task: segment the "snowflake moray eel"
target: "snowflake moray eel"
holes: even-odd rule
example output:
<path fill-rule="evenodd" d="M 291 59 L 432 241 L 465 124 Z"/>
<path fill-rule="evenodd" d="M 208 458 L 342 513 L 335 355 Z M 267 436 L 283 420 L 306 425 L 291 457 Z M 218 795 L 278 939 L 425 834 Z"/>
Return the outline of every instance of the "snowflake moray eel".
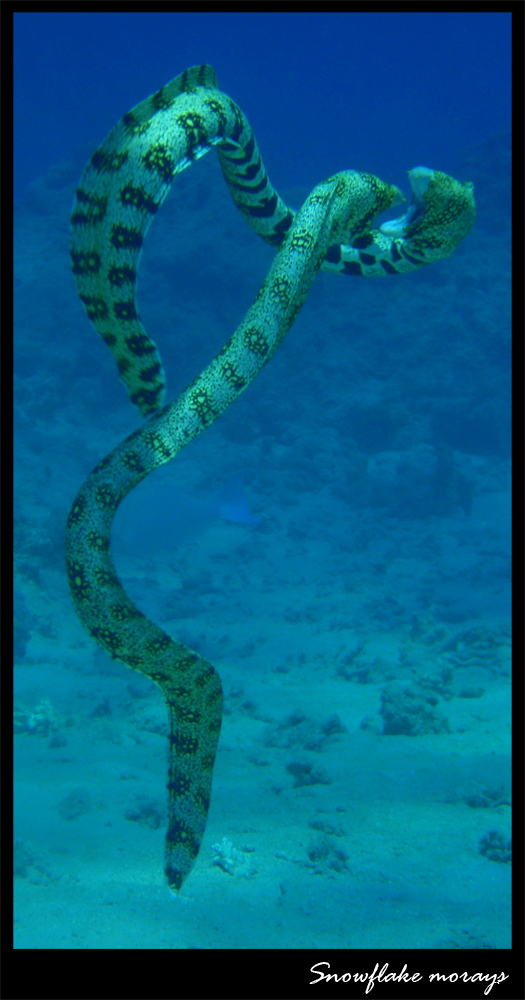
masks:
<path fill-rule="evenodd" d="M 350 275 L 370 276 L 405 273 L 451 254 L 473 225 L 475 210 L 472 183 L 462 184 L 442 173 L 419 166 L 409 173 L 414 198 L 407 214 L 375 231 L 370 227 L 379 212 L 405 199 L 397 188 L 369 174 L 352 171 L 339 172 L 315 188 L 297 213 L 286 206 L 269 181 L 249 122 L 233 100 L 219 90 L 212 66 L 193 66 L 126 114 L 92 155 L 77 189 L 71 221 L 71 263 L 79 294 L 88 317 L 113 354 L 132 403 L 148 421 L 130 435 L 96 466 L 80 489 L 69 514 L 66 537 L 67 574 L 76 612 L 94 640 L 110 655 L 155 681 L 164 695 L 169 715 L 168 822 L 166 837 L 165 872 L 170 889 L 179 890 L 198 856 L 208 811 L 214 762 L 222 719 L 222 690 L 218 673 L 206 659 L 169 636 L 134 606 L 118 579 L 110 551 L 111 522 L 122 499 L 155 468 L 168 461 L 215 420 L 252 381 L 274 353 L 300 311 L 319 269 Z M 164 406 L 165 378 L 158 350 L 143 328 L 137 308 L 136 283 L 143 238 L 176 175 L 213 147 L 233 201 L 252 229 L 278 251 L 264 283 L 243 321 L 208 367 L 171 404 Z"/>

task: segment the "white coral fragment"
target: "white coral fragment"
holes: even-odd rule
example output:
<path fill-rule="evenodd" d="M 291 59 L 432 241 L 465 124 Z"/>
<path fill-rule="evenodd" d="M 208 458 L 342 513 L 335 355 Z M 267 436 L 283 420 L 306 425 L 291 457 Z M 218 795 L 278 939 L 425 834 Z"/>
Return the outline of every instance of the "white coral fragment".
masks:
<path fill-rule="evenodd" d="M 14 710 L 14 732 L 19 733 L 28 732 L 46 735 L 51 731 L 56 731 L 59 727 L 59 721 L 50 700 L 46 698 L 42 698 L 38 704 L 31 711 L 23 707 Z"/>
<path fill-rule="evenodd" d="M 223 837 L 220 843 L 212 845 L 214 856 L 212 860 L 212 864 L 218 866 L 225 872 L 232 876 L 236 875 L 246 878 L 252 878 L 256 873 L 256 868 L 249 849 L 243 849 L 239 850 L 233 846 L 232 842 Z"/>

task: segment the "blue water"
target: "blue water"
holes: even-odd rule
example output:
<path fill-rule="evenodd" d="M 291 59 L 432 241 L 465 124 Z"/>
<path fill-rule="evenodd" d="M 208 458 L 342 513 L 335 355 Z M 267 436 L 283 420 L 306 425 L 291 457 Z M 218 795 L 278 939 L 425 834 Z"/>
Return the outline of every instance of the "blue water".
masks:
<path fill-rule="evenodd" d="M 20 949 L 458 949 L 510 948 L 510 15 L 506 13 L 25 13 L 15 15 L 15 948 Z M 122 114 L 189 65 L 212 62 L 221 88 L 240 104 L 255 132 L 269 175 L 284 198 L 296 208 L 316 183 L 340 169 L 368 170 L 408 191 L 406 170 L 423 164 L 475 182 L 477 224 L 452 257 L 410 275 L 364 280 L 321 273 L 295 326 L 259 378 L 211 428 L 153 478 L 120 529 L 118 569 L 127 588 L 148 616 L 214 662 L 222 678 L 226 705 L 207 829 L 197 864 L 175 901 L 163 880 L 166 724 L 163 698 L 154 686 L 96 648 L 75 617 L 63 566 L 64 525 L 72 499 L 92 467 L 139 424 L 105 346 L 87 321 L 70 273 L 67 232 L 75 186 L 91 153 Z M 171 400 L 201 371 L 238 325 L 264 279 L 273 255 L 235 212 L 213 152 L 180 176 L 147 237 L 139 280 L 141 314 L 164 359 Z"/>

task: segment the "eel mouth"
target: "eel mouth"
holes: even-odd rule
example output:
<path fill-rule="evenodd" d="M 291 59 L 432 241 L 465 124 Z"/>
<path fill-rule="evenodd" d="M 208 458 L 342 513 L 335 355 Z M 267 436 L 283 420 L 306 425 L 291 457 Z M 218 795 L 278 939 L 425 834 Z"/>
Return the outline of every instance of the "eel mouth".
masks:
<path fill-rule="evenodd" d="M 405 236 L 408 230 L 425 212 L 424 196 L 435 174 L 433 170 L 422 166 L 411 169 L 408 173 L 409 180 L 412 188 L 412 201 L 406 212 L 400 217 L 384 222 L 380 227 L 380 231 L 388 236 L 401 238 Z"/>

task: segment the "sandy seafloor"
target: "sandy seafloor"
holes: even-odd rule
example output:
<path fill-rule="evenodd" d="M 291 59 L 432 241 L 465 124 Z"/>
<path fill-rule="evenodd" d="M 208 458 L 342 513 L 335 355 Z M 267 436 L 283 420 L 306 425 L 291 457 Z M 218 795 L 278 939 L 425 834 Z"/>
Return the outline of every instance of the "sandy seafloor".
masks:
<path fill-rule="evenodd" d="M 410 276 L 364 280 L 321 274 L 293 330 L 257 380 L 219 421 L 163 470 L 157 487 L 146 482 L 143 507 L 135 507 L 120 545 L 119 573 L 140 607 L 168 631 L 211 659 L 223 679 L 225 710 L 208 823 L 198 862 L 176 899 L 163 882 L 167 721 L 162 696 L 154 685 L 97 649 L 75 617 L 62 564 L 64 524 L 75 493 L 92 467 L 138 424 L 109 354 L 83 314 L 68 266 L 68 222 L 73 192 L 90 149 L 35 182 L 16 210 L 15 516 L 15 947 L 19 949 L 510 948 L 510 748 L 509 137 L 502 135 L 462 155 L 456 176 L 475 181 L 479 212 L 476 226 L 454 257 Z M 181 176 L 146 239 L 139 281 L 141 317 L 163 353 L 172 398 L 199 372 L 230 335 L 255 295 L 273 256 L 235 212 L 212 154 Z M 189 497 L 202 506 L 231 482 L 242 481 L 256 525 L 193 517 Z M 297 206 L 307 191 L 281 192 Z"/>

